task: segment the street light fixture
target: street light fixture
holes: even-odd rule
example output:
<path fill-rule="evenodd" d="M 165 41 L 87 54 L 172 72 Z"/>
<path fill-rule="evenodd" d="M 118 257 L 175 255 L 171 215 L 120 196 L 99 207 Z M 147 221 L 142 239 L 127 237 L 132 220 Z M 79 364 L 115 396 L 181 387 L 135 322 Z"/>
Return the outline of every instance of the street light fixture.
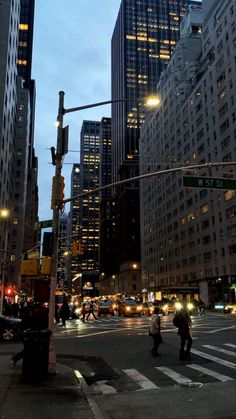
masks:
<path fill-rule="evenodd" d="M 88 105 L 65 109 L 64 106 L 64 91 L 59 91 L 59 99 L 58 114 L 56 122 L 57 130 L 57 147 L 55 151 L 54 147 L 51 148 L 52 156 L 52 162 L 55 167 L 54 188 L 56 189 L 53 191 L 54 195 L 55 205 L 53 205 L 53 218 L 52 227 L 53 237 L 52 256 L 50 290 L 49 315 L 49 328 L 51 332 L 53 332 L 55 312 L 55 296 L 57 280 L 57 266 L 58 258 L 57 254 L 58 246 L 58 239 L 59 217 L 61 207 L 60 186 L 63 156 L 68 152 L 68 127 L 63 128 L 63 117 L 65 114 L 114 103 L 123 103 L 134 102 L 146 105 L 147 106 L 157 106 L 160 102 L 159 98 L 150 97 L 150 101 L 144 98 L 138 99 L 117 99 L 94 103 Z M 48 371 L 52 374 L 56 374 L 56 360 L 53 333 L 51 335 L 49 353 L 49 366 Z"/>

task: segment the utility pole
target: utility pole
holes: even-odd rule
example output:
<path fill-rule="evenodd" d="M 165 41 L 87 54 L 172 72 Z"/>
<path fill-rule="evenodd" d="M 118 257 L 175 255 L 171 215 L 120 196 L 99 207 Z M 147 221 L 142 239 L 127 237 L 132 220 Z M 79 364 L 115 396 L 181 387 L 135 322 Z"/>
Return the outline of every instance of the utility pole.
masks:
<path fill-rule="evenodd" d="M 50 290 L 49 313 L 49 330 L 52 332 L 50 340 L 49 353 L 49 357 L 48 370 L 49 374 L 56 374 L 56 357 L 54 339 L 53 334 L 55 311 L 55 295 L 57 283 L 57 266 L 58 240 L 59 219 L 60 211 L 60 183 L 62 167 L 63 149 L 63 122 L 64 100 L 64 92 L 60 90 L 59 95 L 59 103 L 57 121 L 57 143 L 56 152 L 53 159 L 53 163 L 55 166 L 55 205 L 53 209 L 53 213 L 52 230 L 53 234 L 52 255 Z"/>

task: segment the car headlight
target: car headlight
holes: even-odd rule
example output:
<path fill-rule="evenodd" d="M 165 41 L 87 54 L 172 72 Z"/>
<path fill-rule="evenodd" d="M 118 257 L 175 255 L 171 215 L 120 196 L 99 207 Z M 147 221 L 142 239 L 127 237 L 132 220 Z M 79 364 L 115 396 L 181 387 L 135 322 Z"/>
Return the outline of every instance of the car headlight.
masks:
<path fill-rule="evenodd" d="M 162 308 L 165 310 L 169 309 L 168 308 L 168 304 L 165 304 Z"/>
<path fill-rule="evenodd" d="M 229 310 L 230 308 L 229 304 L 228 306 L 227 304 L 224 308 L 225 310 Z"/>
<path fill-rule="evenodd" d="M 125 308 L 126 311 L 130 311 L 131 310 L 130 307 L 125 307 Z"/>
<path fill-rule="evenodd" d="M 191 310 L 195 307 L 194 306 L 192 303 L 188 303 L 187 305 L 187 309 L 190 310 Z"/>
<path fill-rule="evenodd" d="M 176 302 L 175 305 L 175 309 L 177 310 L 181 310 L 182 308 L 182 304 L 180 302 Z"/>
<path fill-rule="evenodd" d="M 142 306 L 138 306 L 137 308 L 139 311 L 142 310 Z"/>
<path fill-rule="evenodd" d="M 154 308 L 152 307 L 149 308 L 150 312 L 154 312 Z"/>
<path fill-rule="evenodd" d="M 216 309 L 223 309 L 224 307 L 224 305 L 222 304 L 217 304 L 213 307 Z"/>

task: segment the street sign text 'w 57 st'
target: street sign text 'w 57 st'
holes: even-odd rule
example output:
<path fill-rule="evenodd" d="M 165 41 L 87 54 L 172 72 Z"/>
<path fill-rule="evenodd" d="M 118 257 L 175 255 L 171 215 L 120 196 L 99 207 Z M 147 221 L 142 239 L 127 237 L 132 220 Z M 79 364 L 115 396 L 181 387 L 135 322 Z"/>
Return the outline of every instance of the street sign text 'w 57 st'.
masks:
<path fill-rule="evenodd" d="M 219 178 L 207 177 L 197 177 L 183 176 L 183 187 L 194 188 L 201 188 L 206 189 L 204 188 L 213 189 L 236 190 L 236 179 Z"/>

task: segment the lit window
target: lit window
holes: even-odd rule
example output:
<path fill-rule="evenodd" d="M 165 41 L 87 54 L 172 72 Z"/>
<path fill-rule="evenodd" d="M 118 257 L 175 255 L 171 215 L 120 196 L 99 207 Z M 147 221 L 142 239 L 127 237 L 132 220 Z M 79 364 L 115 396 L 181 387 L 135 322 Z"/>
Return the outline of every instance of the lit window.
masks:
<path fill-rule="evenodd" d="M 28 24 L 19 24 L 19 29 L 22 30 L 28 30 Z"/>
<path fill-rule="evenodd" d="M 22 65 L 27 65 L 27 60 L 17 60 L 17 64 Z"/>
<path fill-rule="evenodd" d="M 227 201 L 231 199 L 235 196 L 235 191 L 230 190 L 230 191 L 225 192 L 225 200 Z"/>
<path fill-rule="evenodd" d="M 209 209 L 208 204 L 206 204 L 202 206 L 201 209 L 201 213 L 203 214 L 207 213 Z"/>

